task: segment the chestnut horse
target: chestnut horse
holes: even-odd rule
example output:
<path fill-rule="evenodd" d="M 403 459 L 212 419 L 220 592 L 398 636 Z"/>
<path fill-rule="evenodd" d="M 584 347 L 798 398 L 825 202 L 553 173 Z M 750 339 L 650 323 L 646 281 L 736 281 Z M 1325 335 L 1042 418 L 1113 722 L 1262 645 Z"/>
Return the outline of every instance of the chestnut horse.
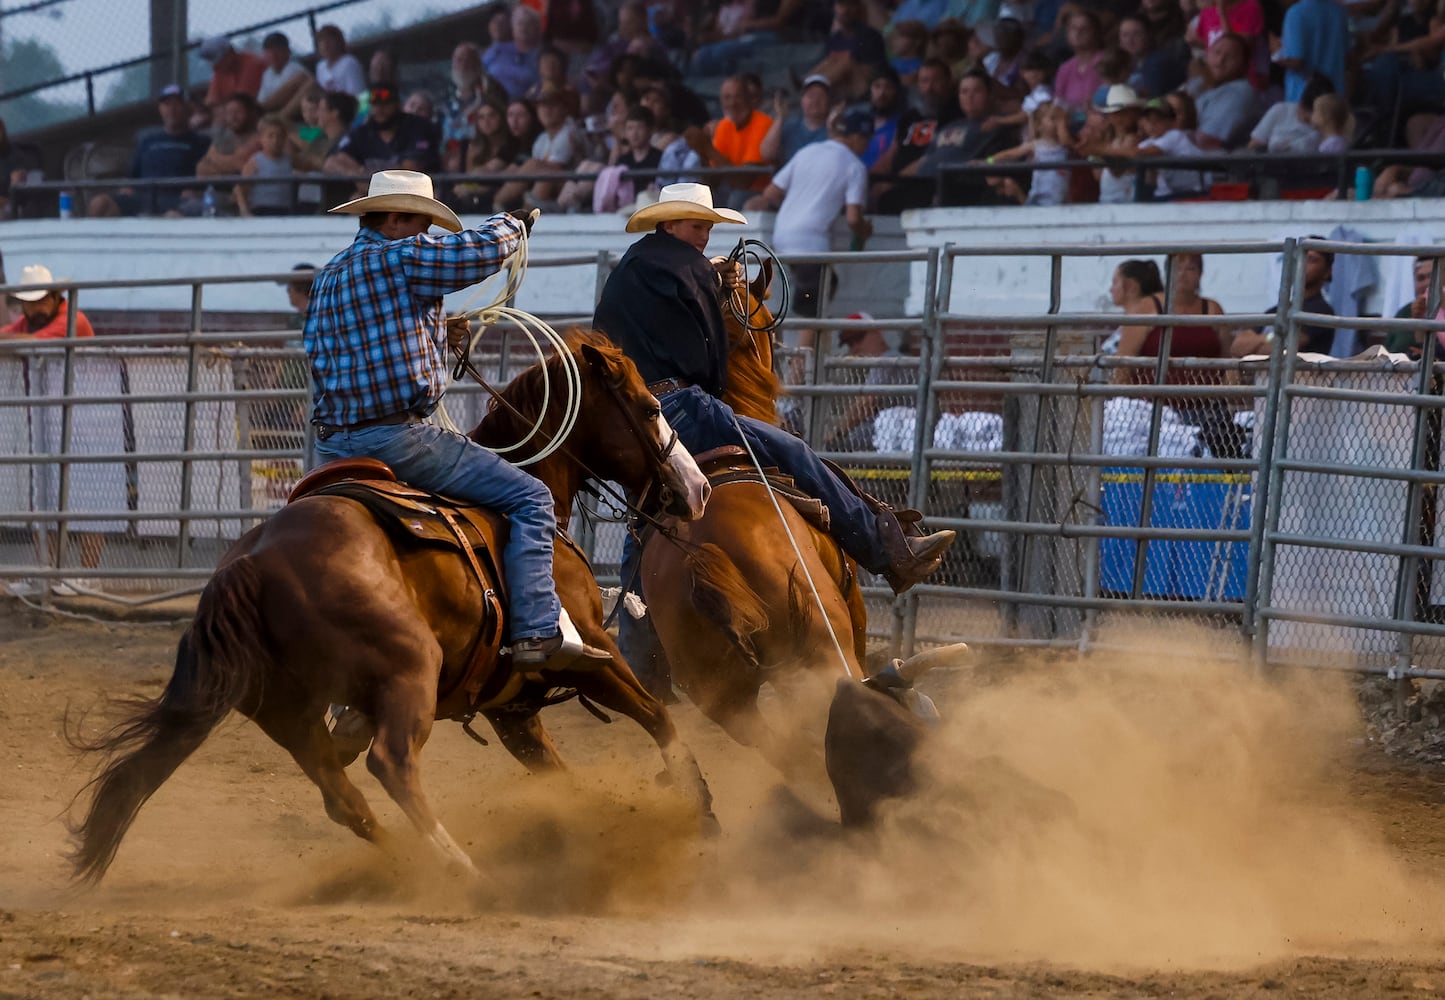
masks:
<path fill-rule="evenodd" d="M 476 678 L 485 690 L 510 692 L 482 705 L 506 748 L 532 770 L 562 766 L 537 714 L 549 689 L 566 688 L 637 721 L 656 740 L 675 785 L 694 797 L 704 825 L 713 824 L 708 790 L 692 753 L 679 739 L 665 708 L 636 681 L 602 626 L 602 600 L 586 559 L 567 541 L 556 544 L 554 572 L 559 596 L 585 642 L 612 653 L 612 664 L 580 670 L 539 668 L 515 679 L 493 676 L 512 671 L 511 658 L 478 638 L 488 598 L 471 560 L 457 549 L 398 543 L 359 502 L 344 497 L 313 494 L 294 501 L 234 543 L 200 597 L 195 618 L 179 641 L 174 674 L 158 698 L 139 702 L 128 720 L 98 739 L 76 745 L 105 755 L 85 817 L 71 828 L 77 842 L 72 857 L 76 878 L 94 882 L 103 876 L 139 808 L 233 709 L 245 714 L 289 754 L 321 791 L 328 816 L 370 842 L 385 844 L 387 839 L 366 801 L 345 772 L 324 721 L 328 704 L 345 703 L 367 714 L 376 728 L 366 765 L 443 862 L 474 876 L 478 870 L 440 823 L 423 793 L 417 762 L 444 693 Z M 595 334 L 575 334 L 568 347 L 581 376 L 579 417 L 562 447 L 530 468 L 554 493 L 559 523 L 565 525 L 576 491 L 590 478 L 613 480 L 641 492 L 655 486 L 669 514 L 685 520 L 700 515 L 708 489 L 691 458 L 674 437 L 632 363 Z M 541 440 L 531 446 L 533 455 L 558 431 L 568 394 L 557 392 L 566 356 L 558 354 L 518 375 L 500 394 L 512 409 L 497 404 L 470 436 L 482 444 L 516 443 L 542 415 Z"/>
<path fill-rule="evenodd" d="M 675 524 L 671 533 L 651 533 L 645 538 L 640 571 L 644 598 L 674 680 L 700 710 L 741 744 L 755 747 L 787 774 L 798 762 L 783 738 L 766 723 L 758 709 L 758 695 L 764 682 L 804 679 L 825 695 L 832 692 L 836 677 L 865 677 L 866 613 L 855 564 L 828 534 L 813 525 L 783 499 L 776 506 L 768 488 L 756 479 L 716 486 L 701 520 Z M 725 401 L 739 414 L 778 424 L 776 399 L 783 386 L 773 371 L 771 333 L 752 328 L 770 325 L 772 317 L 764 304 L 773 272 L 769 259 L 731 309 L 725 309 L 730 345 Z M 789 533 L 802 556 L 801 567 Z"/>

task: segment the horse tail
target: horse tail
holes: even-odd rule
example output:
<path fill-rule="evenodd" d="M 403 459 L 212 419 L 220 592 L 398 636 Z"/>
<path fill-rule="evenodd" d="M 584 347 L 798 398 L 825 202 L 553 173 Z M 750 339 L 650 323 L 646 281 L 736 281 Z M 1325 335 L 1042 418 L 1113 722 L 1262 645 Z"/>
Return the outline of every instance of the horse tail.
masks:
<path fill-rule="evenodd" d="M 103 769 L 76 794 L 94 790 L 84 819 L 67 823 L 74 842 L 69 858 L 75 880 L 93 884 L 103 877 L 141 806 L 204 741 L 219 722 L 246 697 L 259 693 L 260 670 L 267 656 L 259 651 L 265 633 L 259 605 L 261 575 L 250 558 L 243 557 L 219 569 L 201 595 L 194 620 L 179 640 L 173 674 L 159 698 L 125 700 L 126 718 L 104 734 L 88 738 L 67 728 L 66 739 L 77 751 L 105 754 Z"/>
<path fill-rule="evenodd" d="M 767 628 L 769 616 L 760 596 L 754 591 L 736 565 L 723 549 L 713 543 L 705 543 L 690 551 L 687 560 L 692 580 L 692 596 L 694 607 L 708 620 L 715 624 L 749 665 L 757 669 L 762 667 L 756 636 Z"/>

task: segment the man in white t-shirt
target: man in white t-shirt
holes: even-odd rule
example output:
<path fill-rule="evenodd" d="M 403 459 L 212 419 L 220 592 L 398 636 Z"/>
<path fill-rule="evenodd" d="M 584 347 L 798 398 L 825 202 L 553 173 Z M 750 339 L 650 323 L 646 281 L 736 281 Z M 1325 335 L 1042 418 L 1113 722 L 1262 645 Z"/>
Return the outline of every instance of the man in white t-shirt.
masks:
<path fill-rule="evenodd" d="M 358 59 L 348 52 L 344 35 L 339 27 L 329 24 L 318 29 L 315 38 L 317 57 L 314 76 L 317 82 L 325 91 L 348 93 L 358 97 L 368 90 L 365 73 Z"/>
<path fill-rule="evenodd" d="M 835 116 L 829 125 L 829 140 L 802 147 L 774 176 L 768 186 L 748 207 L 777 210 L 772 236 L 774 250 L 781 255 L 830 251 L 830 232 L 833 221 L 843 212 L 853 235 L 854 248 L 861 248 L 873 230 L 865 214 L 869 178 L 861 157 L 871 141 L 874 127 L 871 111 L 864 106 Z M 828 291 L 829 274 L 826 264 L 800 264 L 794 266 L 794 309 L 799 315 L 817 317 Z M 802 346 L 811 346 L 811 331 L 803 331 Z"/>
<path fill-rule="evenodd" d="M 293 56 L 289 40 L 283 32 L 273 32 L 264 39 L 262 49 L 268 64 L 262 75 L 260 88 L 256 96 L 264 111 L 278 113 L 286 117 L 295 117 L 300 104 L 300 95 L 312 77 Z"/>

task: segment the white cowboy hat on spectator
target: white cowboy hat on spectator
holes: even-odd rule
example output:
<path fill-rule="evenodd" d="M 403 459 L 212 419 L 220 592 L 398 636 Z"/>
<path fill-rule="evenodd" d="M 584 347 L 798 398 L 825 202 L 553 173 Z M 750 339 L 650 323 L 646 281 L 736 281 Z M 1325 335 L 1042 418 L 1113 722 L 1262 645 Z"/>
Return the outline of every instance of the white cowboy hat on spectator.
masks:
<path fill-rule="evenodd" d="M 330 213 L 361 215 L 373 212 L 398 212 L 427 215 L 437 225 L 452 232 L 460 232 L 464 228 L 457 215 L 449 208 L 435 199 L 432 179 L 424 173 L 406 170 L 385 170 L 372 174 L 366 197 L 355 199 L 330 209 Z"/>
<path fill-rule="evenodd" d="M 1095 105 L 1095 109 L 1105 114 L 1112 114 L 1125 109 L 1141 107 L 1142 102 L 1134 89 L 1125 84 L 1115 84 L 1108 87 L 1102 98 Z"/>
<path fill-rule="evenodd" d="M 628 233 L 649 232 L 660 223 L 693 219 L 714 223 L 747 224 L 746 218 L 739 212 L 726 208 L 714 208 L 711 189 L 706 185 L 698 183 L 677 183 L 663 187 L 657 202 L 639 209 L 630 216 L 625 228 Z"/>
<path fill-rule="evenodd" d="M 21 275 L 17 285 L 48 285 L 65 279 L 56 279 L 47 267 L 38 264 L 24 266 L 21 271 Z M 40 301 L 50 294 L 53 289 L 36 289 L 27 291 L 14 291 L 10 293 L 12 297 L 20 301 L 33 302 Z"/>

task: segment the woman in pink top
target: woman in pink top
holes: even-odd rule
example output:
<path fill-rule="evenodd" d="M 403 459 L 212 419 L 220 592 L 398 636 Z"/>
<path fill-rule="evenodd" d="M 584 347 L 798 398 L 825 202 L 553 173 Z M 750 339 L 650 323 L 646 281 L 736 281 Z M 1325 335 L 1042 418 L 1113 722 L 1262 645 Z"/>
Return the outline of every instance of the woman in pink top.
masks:
<path fill-rule="evenodd" d="M 1231 32 L 1246 40 L 1250 45 L 1249 81 L 1257 91 L 1268 85 L 1269 53 L 1264 15 L 1259 0 L 1204 0 L 1195 29 L 1198 41 L 1206 51 L 1218 37 Z"/>
<path fill-rule="evenodd" d="M 1088 110 L 1094 94 L 1105 82 L 1098 70 L 1098 63 L 1103 55 L 1101 27 L 1096 15 L 1090 11 L 1077 11 L 1069 19 L 1066 40 L 1075 55 L 1060 66 L 1055 79 L 1054 100 L 1076 110 Z"/>

